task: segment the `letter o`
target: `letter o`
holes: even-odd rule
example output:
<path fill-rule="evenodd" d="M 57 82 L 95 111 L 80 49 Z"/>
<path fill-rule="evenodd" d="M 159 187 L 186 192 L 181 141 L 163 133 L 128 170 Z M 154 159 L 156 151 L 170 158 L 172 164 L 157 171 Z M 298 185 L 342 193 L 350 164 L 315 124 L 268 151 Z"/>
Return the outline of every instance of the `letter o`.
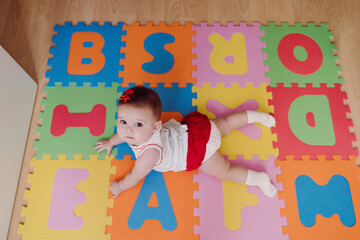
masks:
<path fill-rule="evenodd" d="M 317 43 L 311 38 L 302 34 L 294 33 L 285 36 L 279 43 L 278 48 L 278 55 L 283 65 L 289 70 L 297 74 L 306 75 L 312 74 L 316 72 L 321 66 L 323 61 L 323 55 L 321 49 Z M 307 52 L 308 56 L 305 61 L 299 61 L 294 55 L 294 48 L 298 46 L 303 47 Z"/>

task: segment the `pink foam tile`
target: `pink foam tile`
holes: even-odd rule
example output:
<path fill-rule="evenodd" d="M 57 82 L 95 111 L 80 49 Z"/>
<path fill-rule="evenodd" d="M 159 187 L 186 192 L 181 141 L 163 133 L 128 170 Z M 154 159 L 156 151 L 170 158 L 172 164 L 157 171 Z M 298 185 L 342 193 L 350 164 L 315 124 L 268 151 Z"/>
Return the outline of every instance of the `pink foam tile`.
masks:
<path fill-rule="evenodd" d="M 196 177 L 199 183 L 199 191 L 197 195 L 199 198 L 199 207 L 194 213 L 200 217 L 200 226 L 195 226 L 195 234 L 200 234 L 200 239 L 212 240 L 225 239 L 229 240 L 236 239 L 251 239 L 258 240 L 263 239 L 272 240 L 289 239 L 282 234 L 282 226 L 286 224 L 286 219 L 280 216 L 280 208 L 284 208 L 283 200 L 279 200 L 277 195 L 273 198 L 266 198 L 258 187 L 247 187 L 248 192 L 256 195 L 259 201 L 256 207 L 244 207 L 241 212 L 241 225 L 239 229 L 234 231 L 227 229 L 224 223 L 224 216 L 222 182 L 201 172 Z M 259 156 L 253 156 L 253 160 L 243 160 L 243 157 L 238 156 L 237 160 L 231 162 L 233 164 L 240 165 L 253 170 L 262 171 L 268 173 L 272 181 L 278 190 L 282 190 L 282 185 L 276 182 L 276 175 L 280 174 L 280 170 L 274 166 L 275 157 L 270 155 L 268 160 L 259 160 Z"/>
<path fill-rule="evenodd" d="M 254 83 L 254 86 L 258 87 L 260 83 L 270 83 L 270 79 L 265 77 L 265 72 L 269 69 L 263 64 L 263 60 L 267 58 L 265 54 L 262 53 L 262 48 L 265 48 L 265 43 L 261 41 L 261 37 L 264 36 L 264 32 L 259 29 L 260 23 L 254 23 L 251 27 L 243 23 L 239 26 L 235 26 L 231 23 L 229 23 L 225 26 L 220 26 L 220 23 L 215 23 L 214 26 L 208 26 L 207 23 L 202 23 L 198 26 L 192 25 L 192 30 L 196 30 L 196 35 L 191 40 L 196 42 L 196 47 L 192 50 L 196 55 L 196 59 L 193 60 L 193 65 L 197 65 L 197 71 L 193 73 L 193 77 L 197 78 L 196 86 L 201 87 L 203 83 L 210 83 L 210 86 L 215 87 L 218 82 L 225 83 L 225 86 L 230 87 L 232 82 L 238 82 L 240 87 L 245 87 L 245 83 Z M 219 33 L 225 40 L 229 41 L 232 37 L 234 33 L 241 33 L 245 38 L 245 44 L 248 68 L 247 73 L 240 75 L 224 75 L 215 71 L 209 63 L 209 57 L 214 47 L 209 41 L 209 36 L 214 33 Z M 230 63 L 234 60 L 234 56 L 225 56 L 224 60 L 228 63 Z"/>

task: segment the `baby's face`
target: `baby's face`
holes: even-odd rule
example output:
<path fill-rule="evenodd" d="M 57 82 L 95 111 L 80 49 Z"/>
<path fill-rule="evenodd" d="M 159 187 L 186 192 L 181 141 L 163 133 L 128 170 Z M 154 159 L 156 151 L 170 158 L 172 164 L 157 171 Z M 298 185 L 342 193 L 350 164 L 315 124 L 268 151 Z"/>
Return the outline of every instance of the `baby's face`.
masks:
<path fill-rule="evenodd" d="M 161 121 L 157 121 L 151 109 L 149 108 L 136 108 L 130 105 L 122 105 L 118 107 L 118 112 L 117 133 L 122 139 L 130 145 L 139 146 L 146 142 L 152 135 L 161 125 Z"/>

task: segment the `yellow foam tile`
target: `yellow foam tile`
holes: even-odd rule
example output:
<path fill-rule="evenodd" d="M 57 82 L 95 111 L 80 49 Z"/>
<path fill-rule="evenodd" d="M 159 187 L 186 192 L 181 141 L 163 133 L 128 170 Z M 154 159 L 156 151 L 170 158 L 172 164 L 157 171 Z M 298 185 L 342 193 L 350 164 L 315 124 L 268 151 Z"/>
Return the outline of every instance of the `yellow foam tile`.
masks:
<path fill-rule="evenodd" d="M 90 155 L 90 159 L 81 161 L 82 155 L 74 155 L 74 159 L 70 160 L 65 160 L 67 155 L 59 155 L 59 159 L 54 160 L 50 160 L 50 155 L 44 155 L 42 159 L 38 160 L 32 157 L 29 164 L 35 168 L 33 174 L 28 174 L 28 180 L 31 184 L 31 190 L 25 190 L 24 199 L 28 199 L 28 205 L 23 207 L 20 214 L 25 217 L 25 223 L 18 226 L 18 234 L 22 234 L 22 240 L 31 240 L 50 239 L 54 240 L 73 239 L 85 239 L 87 240 L 110 239 L 110 235 L 105 235 L 105 229 L 106 225 L 111 224 L 111 217 L 107 217 L 107 208 L 112 206 L 113 200 L 108 198 L 109 194 L 108 189 L 110 175 L 115 173 L 115 168 L 111 166 L 111 160 L 113 157 L 108 157 L 104 160 L 97 160 L 97 155 Z M 77 190 L 86 194 L 86 200 L 84 204 L 77 205 L 74 209 L 74 215 L 82 218 L 84 222 L 83 226 L 79 229 L 68 230 L 64 229 L 50 229 L 48 225 L 48 221 L 55 174 L 58 170 L 65 168 L 76 168 L 87 169 L 89 173 L 89 177 L 85 181 L 80 181 L 77 185 Z"/>
<path fill-rule="evenodd" d="M 252 99 L 256 101 L 259 106 L 257 111 L 268 113 L 273 113 L 273 107 L 268 105 L 268 100 L 272 98 L 272 94 L 267 91 L 267 84 L 261 82 L 260 87 L 253 87 L 253 85 L 248 83 L 245 87 L 239 87 L 233 83 L 231 87 L 224 87 L 224 84 L 219 84 L 215 87 L 210 87 L 210 84 L 203 84 L 203 87 L 193 87 L 193 92 L 197 92 L 197 99 L 193 100 L 193 105 L 198 106 L 198 111 L 206 115 L 211 119 L 215 118 L 215 115 L 207 109 L 206 104 L 210 99 L 214 99 L 229 108 L 232 109 L 236 108 L 245 102 Z M 260 124 L 254 124 L 259 127 L 262 133 L 261 137 L 258 139 L 252 139 L 241 132 L 236 130 L 233 131 L 228 135 L 222 138 L 222 144 L 220 148 L 220 152 L 225 155 L 229 155 L 229 160 L 235 160 L 237 155 L 244 155 L 245 160 L 251 160 L 253 155 L 260 155 L 260 160 L 267 160 L 269 155 L 278 155 L 278 149 L 273 149 L 273 141 L 277 140 L 276 135 L 272 133 L 270 128 L 265 127 Z"/>

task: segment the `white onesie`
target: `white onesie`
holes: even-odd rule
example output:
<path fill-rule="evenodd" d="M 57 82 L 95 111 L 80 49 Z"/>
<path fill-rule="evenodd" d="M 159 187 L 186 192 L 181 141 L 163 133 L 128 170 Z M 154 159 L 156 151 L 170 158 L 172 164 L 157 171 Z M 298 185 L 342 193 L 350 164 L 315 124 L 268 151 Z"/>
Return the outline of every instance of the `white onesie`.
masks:
<path fill-rule="evenodd" d="M 183 125 L 173 119 L 163 124 L 161 128 L 154 132 L 148 141 L 140 146 L 130 146 L 134 152 L 136 159 L 147 149 L 154 148 L 160 150 L 160 157 L 156 165 L 153 169 L 160 172 L 172 171 L 176 172 L 186 170 L 187 160 L 188 144 L 188 140 L 187 125 Z M 219 131 L 215 124 L 210 120 L 211 126 L 211 131 L 209 141 L 206 145 L 206 150 L 205 157 L 203 162 L 213 155 L 217 150 L 220 146 L 221 142 L 221 136 Z"/>

